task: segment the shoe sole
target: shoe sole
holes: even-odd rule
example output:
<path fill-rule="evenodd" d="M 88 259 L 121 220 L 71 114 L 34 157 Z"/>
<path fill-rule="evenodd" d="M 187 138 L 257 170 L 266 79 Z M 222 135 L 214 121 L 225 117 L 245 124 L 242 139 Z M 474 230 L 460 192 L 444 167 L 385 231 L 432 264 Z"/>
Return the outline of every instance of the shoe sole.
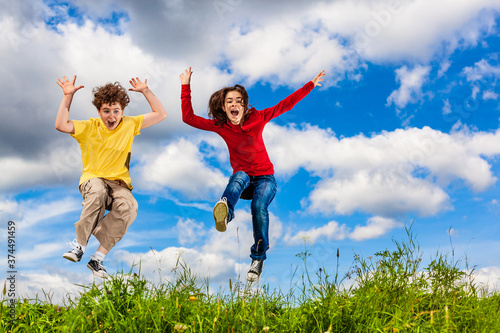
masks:
<path fill-rule="evenodd" d="M 79 262 L 81 258 L 79 259 L 76 255 L 68 254 L 64 254 L 63 257 L 64 258 L 70 261 L 75 262 Z"/>
<path fill-rule="evenodd" d="M 255 281 L 259 280 L 260 276 L 253 272 L 248 272 L 246 277 L 247 279 L 247 281 L 251 282 L 255 282 Z"/>
<path fill-rule="evenodd" d="M 106 272 L 102 272 L 96 271 L 93 269 L 91 265 L 87 264 L 87 268 L 89 268 L 92 272 L 94 276 L 104 279 L 108 279 L 109 277 L 109 276 Z"/>
<path fill-rule="evenodd" d="M 222 203 L 224 202 L 220 202 L 215 205 L 215 206 L 213 210 L 213 214 L 215 221 L 215 225 L 216 229 L 220 232 L 225 232 L 227 228 L 226 220 L 228 213 L 228 209 L 227 204 Z"/>

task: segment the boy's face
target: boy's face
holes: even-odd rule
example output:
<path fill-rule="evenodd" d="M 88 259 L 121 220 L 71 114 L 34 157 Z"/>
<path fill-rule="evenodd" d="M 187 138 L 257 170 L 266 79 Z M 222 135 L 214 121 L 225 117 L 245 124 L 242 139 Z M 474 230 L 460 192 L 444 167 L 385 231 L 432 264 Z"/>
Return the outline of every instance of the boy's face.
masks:
<path fill-rule="evenodd" d="M 235 90 L 233 91 L 229 91 L 226 95 L 223 108 L 230 122 L 235 125 L 239 124 L 242 118 L 244 113 L 243 104 L 243 98 L 241 93 Z"/>
<path fill-rule="evenodd" d="M 115 103 L 111 105 L 104 103 L 98 112 L 102 120 L 106 127 L 110 130 L 114 130 L 120 123 L 123 115 L 123 111 L 119 103 Z"/>

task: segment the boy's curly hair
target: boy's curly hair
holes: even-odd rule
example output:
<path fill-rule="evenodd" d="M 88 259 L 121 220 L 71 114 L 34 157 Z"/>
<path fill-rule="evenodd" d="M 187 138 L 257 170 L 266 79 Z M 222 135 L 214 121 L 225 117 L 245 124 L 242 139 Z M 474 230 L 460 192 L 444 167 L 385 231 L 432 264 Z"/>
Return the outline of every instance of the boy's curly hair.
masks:
<path fill-rule="evenodd" d="M 116 103 L 120 104 L 123 111 L 130 101 L 127 90 L 118 82 L 113 83 L 108 83 L 104 85 L 99 87 L 95 87 L 92 91 L 94 98 L 92 103 L 99 111 L 103 104 L 107 104 L 112 105 Z"/>
<path fill-rule="evenodd" d="M 242 96 L 242 105 L 245 111 L 244 115 L 241 119 L 240 126 L 241 127 L 245 119 L 250 113 L 248 101 L 249 101 L 248 93 L 244 87 L 240 85 L 235 85 L 232 87 L 226 87 L 219 90 L 213 93 L 209 100 L 208 107 L 208 114 L 209 118 L 214 119 L 217 126 L 221 126 L 226 123 L 228 119 L 227 115 L 223 109 L 223 107 L 227 93 L 234 91 L 238 91 Z"/>

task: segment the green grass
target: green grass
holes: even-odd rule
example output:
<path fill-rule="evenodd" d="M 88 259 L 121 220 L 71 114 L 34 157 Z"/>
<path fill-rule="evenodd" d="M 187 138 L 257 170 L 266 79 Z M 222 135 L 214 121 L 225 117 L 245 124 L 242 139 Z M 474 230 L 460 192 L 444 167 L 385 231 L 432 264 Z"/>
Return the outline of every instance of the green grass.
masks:
<path fill-rule="evenodd" d="M 339 278 L 337 253 L 337 271 L 332 276 L 322 269 L 313 274 L 307 271 L 308 249 L 296 256 L 302 258 L 305 270 L 295 287 L 286 293 L 263 286 L 258 290 L 229 281 L 228 292 L 209 293 L 209 281 L 201 281 L 180 261 L 174 281 L 155 285 L 138 274 L 118 274 L 107 281 L 89 286 L 75 299 L 68 298 L 65 307 L 37 300 L 18 300 L 14 323 L 6 300 L 2 301 L 0 330 L 12 332 L 243 332 L 482 332 L 500 332 L 500 293 L 489 293 L 475 284 L 473 270 L 445 254 L 437 253 L 426 267 L 422 267 L 422 255 L 410 227 L 407 231 L 408 239 L 403 242 L 393 241 L 394 249 L 381 251 L 365 259 L 355 255 L 353 263 L 347 275 Z M 351 281 L 350 287 L 344 287 L 347 281 Z"/>

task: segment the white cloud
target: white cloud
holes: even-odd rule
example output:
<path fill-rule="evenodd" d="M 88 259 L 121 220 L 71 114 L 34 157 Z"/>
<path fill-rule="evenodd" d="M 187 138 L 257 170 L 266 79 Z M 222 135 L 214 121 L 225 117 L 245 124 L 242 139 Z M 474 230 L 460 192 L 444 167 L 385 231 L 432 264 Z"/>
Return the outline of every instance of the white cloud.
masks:
<path fill-rule="evenodd" d="M 232 258 L 215 253 L 207 252 L 201 252 L 194 248 L 176 247 L 170 247 L 160 250 L 152 250 L 145 253 L 131 253 L 127 251 L 116 252 L 115 256 L 129 266 L 136 265 L 140 265 L 141 269 L 141 274 L 154 281 L 158 282 L 166 280 L 171 281 L 174 279 L 176 271 L 184 264 L 191 269 L 192 273 L 200 278 L 209 277 L 211 282 L 216 281 L 222 281 L 227 277 L 234 276 L 234 268 L 235 262 Z M 160 275 L 163 280 L 159 280 Z"/>
<path fill-rule="evenodd" d="M 489 63 L 489 61 L 485 59 L 481 59 L 481 60 L 475 63 L 474 66 L 467 66 L 462 70 L 462 74 L 466 76 L 467 81 L 471 82 L 480 81 L 487 77 L 495 77 L 500 78 L 500 66 L 495 66 Z"/>
<path fill-rule="evenodd" d="M 227 11 L 221 14 L 211 1 L 192 8 L 179 2 L 152 1 L 140 6 L 132 2 L 96 1 L 76 4 L 84 15 L 78 25 L 65 13 L 67 6 L 49 8 L 41 1 L 31 0 L 20 5 L 6 6 L 0 21 L 1 34 L 0 59 L 4 65 L 1 73 L 10 86 L 0 89 L 4 103 L 1 113 L 3 119 L 10 119 L 0 125 L 1 171 L 13 175 L 0 182 L 0 189 L 11 190 L 37 184 L 76 181 L 79 166 L 68 168 L 63 156 L 58 158 L 51 152 L 65 136 L 54 129 L 54 120 L 61 94 L 55 83 L 58 76 L 78 74 L 77 82 L 86 85 L 74 98 L 71 115 L 76 119 L 85 119 L 96 114 L 90 102 L 92 87 L 111 81 L 119 81 L 126 85 L 131 76 L 147 77 L 150 86 L 164 104 L 169 115 L 162 124 L 146 130 L 137 140 L 141 147 L 188 130 L 181 122 L 178 110 L 178 98 L 172 98 L 172 93 L 179 90 L 178 74 L 192 63 L 195 71 L 193 82 L 195 106 L 204 106 L 210 92 L 231 81 L 240 80 L 270 82 L 274 85 L 297 85 L 309 80 L 321 69 L 326 69 L 330 76 L 327 86 L 347 76 L 350 80 L 360 80 L 360 72 L 367 68 L 359 54 L 369 61 L 386 61 L 416 59 L 422 64 L 432 57 L 441 54 L 443 42 L 447 41 L 449 50 L 473 44 L 492 31 L 494 13 L 500 7 L 495 1 L 485 0 L 458 3 L 447 1 L 431 4 L 430 0 L 416 1 L 340 1 L 317 3 L 290 2 L 262 3 L 256 6 L 249 2 L 231 3 Z M 411 66 L 405 71 L 400 69 L 401 86 L 388 100 L 399 108 L 422 99 L 427 66 Z M 356 33 L 378 24 L 381 31 L 371 37 L 373 42 L 361 51 L 350 44 Z M 102 18 L 110 16 L 112 11 L 124 12 L 130 21 L 120 23 L 119 34 L 102 25 Z M 140 115 L 148 110 L 147 104 L 139 94 L 131 93 L 132 102 L 126 112 Z M 197 21 L 205 27 L 201 32 L 194 28 L 174 29 L 187 18 Z M 44 23 L 52 14 L 61 20 L 56 30 Z M 64 178 L 54 174 L 54 160 L 64 166 Z M 30 99 L 25 98 L 23 82 L 31 82 Z M 480 72 L 486 70 L 486 64 L 479 64 L 472 71 Z M 234 13 L 245 11 L 247 19 L 243 21 Z M 249 47 L 256 41 L 260 47 Z M 493 94 L 485 94 L 485 98 L 492 98 Z M 224 36 L 232 38 L 216 38 L 212 36 Z M 71 151 L 80 152 L 73 145 Z"/>
<path fill-rule="evenodd" d="M 365 226 L 356 226 L 352 233 L 350 234 L 350 238 L 355 240 L 360 241 L 368 239 L 380 237 L 380 236 L 384 235 L 393 229 L 398 227 L 402 227 L 403 224 L 392 219 L 377 216 L 369 219 Z"/>
<path fill-rule="evenodd" d="M 474 283 L 478 286 L 487 288 L 487 292 L 500 292 L 500 267 L 490 266 L 491 267 L 486 267 L 479 269 L 475 271 L 474 279 Z"/>
<path fill-rule="evenodd" d="M 451 107 L 451 105 L 448 99 L 447 99 L 443 101 L 444 103 L 442 104 L 444 104 L 442 108 L 442 114 L 445 115 L 450 114 L 452 112 Z"/>
<path fill-rule="evenodd" d="M 231 62 L 235 72 L 243 77 L 247 77 L 250 83 L 262 80 L 273 82 L 277 79 L 279 83 L 290 85 L 300 85 L 310 80 L 324 68 L 328 71 L 331 80 L 325 81 L 325 86 L 330 86 L 347 75 L 351 74 L 355 76 L 360 64 L 356 55 L 339 41 L 335 39 L 331 39 L 328 34 L 323 31 L 316 31 L 314 27 L 306 27 L 297 17 L 288 22 L 273 22 L 261 27 L 255 28 L 248 32 L 242 32 L 240 28 L 233 29 L 229 37 L 233 45 L 225 51 L 226 55 Z M 260 45 L 257 47 L 248 49 L 247 45 Z"/>
<path fill-rule="evenodd" d="M 17 252 L 17 256 L 22 259 L 23 266 L 28 267 L 34 264 L 36 267 L 41 260 L 52 256 L 56 253 L 60 255 L 70 249 L 65 244 L 58 242 L 36 242 L 29 247 L 24 246 L 19 250 Z"/>
<path fill-rule="evenodd" d="M 247 258 L 250 254 L 250 248 L 254 242 L 253 235 L 251 212 L 239 209 L 235 211 L 235 217 L 228 225 L 228 230 L 224 233 L 217 232 L 211 227 L 208 239 L 202 248 L 202 252 L 219 253 L 235 258 L 233 259 Z M 282 223 L 278 217 L 269 211 L 269 237 L 270 247 L 269 251 L 272 251 L 274 246 L 282 236 L 283 228 Z"/>
<path fill-rule="evenodd" d="M 174 268 L 179 267 L 179 259 L 189 267 L 195 275 L 202 279 L 209 277 L 212 286 L 227 283 L 227 279 L 231 278 L 236 282 L 236 277 L 246 273 L 250 259 L 250 248 L 253 242 L 251 215 L 247 210 L 237 209 L 235 213 L 235 219 L 228 224 L 228 229 L 223 233 L 216 231 L 211 223 L 208 229 L 202 227 L 202 223 L 192 220 L 188 222 L 188 227 L 196 224 L 196 242 L 190 244 L 193 248 L 179 247 L 169 247 L 162 249 L 157 249 L 143 253 L 131 253 L 125 250 L 119 250 L 115 251 L 115 257 L 129 265 L 141 263 L 141 273 L 153 280 L 157 280 L 158 275 L 161 271 L 162 277 L 171 280 L 175 274 Z M 275 245 L 282 237 L 282 224 L 278 217 L 270 212 L 270 228 L 269 232 L 270 246 L 268 253 L 272 253 Z M 187 235 L 179 234 L 180 239 Z"/>
<path fill-rule="evenodd" d="M 416 212 L 422 216 L 434 215 L 448 208 L 448 196 L 443 189 L 426 180 L 411 177 L 407 175 L 402 176 L 392 171 L 371 172 L 362 170 L 348 177 L 332 178 L 319 182 L 309 196 L 310 205 L 308 209 L 313 212 L 319 212 L 329 214 L 335 213 L 345 215 L 349 215 L 357 211 L 361 211 L 371 214 L 390 216 L 400 215 L 410 212 Z"/>
<path fill-rule="evenodd" d="M 417 212 L 422 215 L 432 215 L 450 208 L 449 196 L 444 189 L 451 181 L 462 180 L 475 191 L 483 191 L 494 184 L 496 179 L 487 160 L 482 156 L 494 156 L 500 153 L 500 130 L 494 133 L 474 131 L 463 128 L 448 134 L 426 127 L 420 129 L 416 128 L 400 129 L 367 137 L 363 135 L 338 140 L 331 131 L 309 126 L 300 129 L 294 126 L 281 127 L 270 123 L 264 133 L 269 152 L 273 159 L 277 175 L 291 176 L 301 168 L 321 177 L 305 203 L 309 209 L 316 212 L 348 214 L 358 211 L 389 217 L 410 212 Z"/>
<path fill-rule="evenodd" d="M 0 198 L 0 218 L 3 220 L 16 220 L 22 216 L 22 210 L 19 204 L 14 200 Z"/>
<path fill-rule="evenodd" d="M 205 158 L 199 150 L 199 146 L 194 142 L 182 138 L 169 144 L 156 152 L 140 156 L 141 165 L 136 167 L 138 170 L 139 178 L 137 182 L 142 183 L 141 188 L 154 191 L 162 187 L 181 192 L 192 200 L 200 200 L 213 201 L 214 197 L 220 194 L 227 182 L 227 177 L 223 175 L 221 171 L 210 166 L 204 159 Z"/>
<path fill-rule="evenodd" d="M 284 237 L 284 241 L 288 246 L 298 245 L 306 242 L 313 245 L 320 242 L 331 241 L 340 241 L 346 239 L 350 239 L 360 241 L 378 238 L 386 234 L 395 228 L 399 228 L 403 226 L 403 224 L 393 219 L 376 216 L 368 219 L 366 225 L 356 225 L 353 230 L 345 224 L 340 224 L 336 221 L 331 221 L 324 225 L 317 227 L 313 227 L 308 230 L 300 230 L 293 234 L 293 236 L 290 230 Z"/>
<path fill-rule="evenodd" d="M 36 295 L 41 302 L 52 302 L 52 304 L 57 304 L 63 307 L 64 305 L 69 306 L 68 298 L 74 299 L 78 297 L 80 293 L 86 291 L 80 286 L 85 285 L 91 285 L 94 279 L 91 274 L 81 274 L 67 273 L 57 269 L 50 272 L 40 272 L 36 271 L 20 272 L 17 276 L 17 282 L 16 291 L 18 296 L 22 298 L 34 299 Z"/>
<path fill-rule="evenodd" d="M 494 33 L 495 19 L 495 13 L 500 7 L 499 3 L 492 0 L 468 1 L 457 2 L 452 0 L 435 2 L 431 0 L 414 1 L 410 0 L 393 1 L 389 0 L 363 1 L 356 2 L 340 1 L 330 4 L 332 11 L 325 11 L 323 15 L 328 16 L 334 9 L 338 9 L 337 16 L 345 16 L 340 22 L 349 23 L 348 27 L 352 30 L 353 24 L 356 29 L 355 41 L 358 51 L 363 58 L 377 62 L 398 61 L 427 62 L 436 55 L 450 54 L 458 48 L 469 45 L 476 45 L 483 36 Z"/>
<path fill-rule="evenodd" d="M 449 135 L 427 127 L 400 129 L 367 137 L 362 135 L 339 140 L 332 131 L 306 125 L 301 130 L 293 125 L 281 127 L 271 123 L 265 129 L 264 136 L 278 176 L 289 178 L 301 168 L 320 178 L 304 203 L 310 212 L 330 214 L 349 214 L 360 212 L 388 217 L 414 212 L 422 216 L 434 215 L 451 208 L 450 198 L 444 188 L 457 179 L 463 181 L 474 191 L 483 191 L 495 183 L 496 179 L 489 163 L 483 156 L 494 156 L 500 153 L 500 130 L 494 133 L 473 131 L 465 127 L 457 128 Z M 167 146 L 160 154 L 143 157 L 140 175 L 149 191 L 158 189 L 178 191 L 187 197 L 210 201 L 219 196 L 228 179 L 218 170 L 210 166 L 198 148 L 200 138 L 195 138 L 194 142 L 187 139 L 181 139 Z M 217 141 L 202 141 L 209 147 L 204 149 L 213 152 L 212 156 L 218 156 L 219 146 L 210 146 Z M 204 189 L 200 191 L 199 184 L 203 184 Z"/>
<path fill-rule="evenodd" d="M 500 76 L 500 66 L 491 64 L 489 59 L 481 59 L 472 66 L 468 66 L 463 69 L 462 72 L 468 82 L 470 82 L 472 91 L 471 95 L 473 99 L 476 99 L 480 92 L 483 92 L 482 96 L 483 100 L 498 100 L 498 94 L 494 91 L 496 88 L 496 82 Z M 494 60 L 498 62 L 498 59 Z"/>
<path fill-rule="evenodd" d="M 483 92 L 483 97 L 482 95 L 483 100 L 497 100 L 499 96 L 500 95 L 495 92 L 490 90 L 487 90 Z"/>
<path fill-rule="evenodd" d="M 451 66 L 451 61 L 447 59 L 445 59 L 440 65 L 440 67 L 438 71 L 438 77 L 442 77 L 448 70 Z"/>
<path fill-rule="evenodd" d="M 52 201 L 38 200 L 31 200 L 22 202 L 23 209 L 24 213 L 19 225 L 20 228 L 28 230 L 41 222 L 50 223 L 50 220 L 57 216 L 71 212 L 81 210 L 81 205 L 82 201 L 73 197 L 66 197 L 61 199 Z"/>
<path fill-rule="evenodd" d="M 177 223 L 176 227 L 178 231 L 178 238 L 179 242 L 182 246 L 186 245 L 190 245 L 199 241 L 199 237 L 205 235 L 205 230 L 203 230 L 203 224 L 199 223 L 192 219 L 179 219 Z"/>
<path fill-rule="evenodd" d="M 428 78 L 430 71 L 430 66 L 417 66 L 410 71 L 406 65 L 396 70 L 396 80 L 401 84 L 399 88 L 391 93 L 387 100 L 387 105 L 395 104 L 397 108 L 404 108 L 409 104 L 413 104 L 421 101 L 425 94 L 423 93 L 422 88 Z"/>
<path fill-rule="evenodd" d="M 287 245 L 298 245 L 305 242 L 309 242 L 313 244 L 319 241 L 330 240 L 342 240 L 348 237 L 348 233 L 347 226 L 344 224 L 340 225 L 337 221 L 330 221 L 325 225 L 318 227 L 314 227 L 308 230 L 302 230 L 297 232 L 293 236 L 289 234 L 285 235 L 284 240 Z"/>

